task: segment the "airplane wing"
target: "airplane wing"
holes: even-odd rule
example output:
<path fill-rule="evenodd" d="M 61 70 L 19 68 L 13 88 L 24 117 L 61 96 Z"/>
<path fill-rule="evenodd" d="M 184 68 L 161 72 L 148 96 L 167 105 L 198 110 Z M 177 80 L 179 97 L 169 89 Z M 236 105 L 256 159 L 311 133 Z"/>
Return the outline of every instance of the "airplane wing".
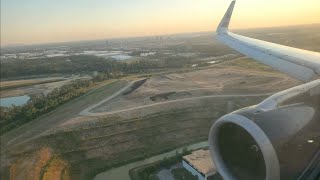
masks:
<path fill-rule="evenodd" d="M 282 91 L 271 96 L 259 104 L 235 111 L 224 116 L 215 121 L 210 130 L 208 139 L 210 152 L 214 163 L 220 175 L 225 179 L 231 180 L 242 179 L 263 179 L 270 180 L 291 179 L 304 180 L 302 179 L 314 180 L 320 177 L 320 81 L 320 53 L 303 50 L 267 42 L 235 34 L 228 31 L 231 16 L 236 2 L 233 0 L 229 8 L 218 27 L 217 32 L 217 39 L 234 49 L 245 55 L 308 83 Z"/>
<path fill-rule="evenodd" d="M 250 38 L 232 33 L 228 31 L 228 28 L 232 14 L 235 4 L 235 0 L 231 4 L 229 8 L 224 16 L 217 29 L 217 39 L 230 47 L 247 56 L 254 59 L 259 61 L 276 69 L 282 72 L 292 76 L 302 81 L 307 82 L 314 80 L 319 78 L 320 74 L 320 53 L 290 47 Z"/>

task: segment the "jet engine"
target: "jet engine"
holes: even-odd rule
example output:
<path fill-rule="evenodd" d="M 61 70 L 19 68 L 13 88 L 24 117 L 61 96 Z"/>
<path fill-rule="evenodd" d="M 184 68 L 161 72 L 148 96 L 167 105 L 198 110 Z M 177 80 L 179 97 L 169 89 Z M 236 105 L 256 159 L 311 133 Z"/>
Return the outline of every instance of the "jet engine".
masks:
<path fill-rule="evenodd" d="M 270 180 L 315 179 L 319 178 L 320 166 L 320 79 L 312 82 L 283 91 L 272 96 L 257 105 L 239 110 L 224 116 L 215 122 L 211 128 L 209 135 L 209 145 L 211 155 L 215 165 L 223 179 L 230 180 Z"/>

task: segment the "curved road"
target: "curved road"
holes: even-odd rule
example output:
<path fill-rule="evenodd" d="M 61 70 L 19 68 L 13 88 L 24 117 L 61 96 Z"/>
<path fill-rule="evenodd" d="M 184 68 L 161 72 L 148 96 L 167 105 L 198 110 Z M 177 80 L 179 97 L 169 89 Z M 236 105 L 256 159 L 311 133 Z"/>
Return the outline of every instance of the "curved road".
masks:
<path fill-rule="evenodd" d="M 82 110 L 93 104 L 95 104 L 101 100 L 101 97 L 105 97 L 107 93 L 108 94 L 116 94 L 121 91 L 123 87 L 127 87 L 130 83 L 124 80 L 118 80 L 114 81 L 108 81 L 99 85 L 91 90 L 90 90 L 85 94 L 75 99 L 44 115 L 24 125 L 5 134 L 1 136 L 1 153 L 8 149 L 19 144 L 23 144 L 31 139 L 34 139 L 48 132 L 53 128 L 60 124 L 65 122 L 72 118 L 77 117 Z"/>
<path fill-rule="evenodd" d="M 239 97 L 248 97 L 267 96 L 274 94 L 272 93 L 263 93 L 259 94 L 238 94 L 220 95 L 216 95 L 204 96 L 188 98 L 180 99 L 176 100 L 172 100 L 164 102 L 155 103 L 131 108 L 118 110 L 109 112 L 95 113 L 90 112 L 90 110 L 108 101 L 112 99 L 104 100 L 100 102 L 95 105 L 91 106 L 94 107 L 90 109 L 89 108 L 84 111 L 81 112 L 80 115 L 85 116 L 100 116 L 107 115 L 129 111 L 146 108 L 149 107 L 157 106 L 161 105 L 166 104 L 177 102 L 182 102 L 194 100 L 198 99 L 217 98 Z"/>
<path fill-rule="evenodd" d="M 21 127 L 25 132 L 17 136 L 11 136 L 4 138 L 4 136 L 1 137 L 1 147 L 2 145 L 1 151 L 10 150 L 10 147 L 25 143 L 37 138 L 45 134 L 51 130 L 54 126 L 62 123 L 76 116 L 76 110 L 69 109 L 68 105 L 64 105 L 57 110 L 62 109 L 63 113 L 60 113 L 59 116 L 50 119 L 50 122 L 46 121 L 46 118 L 41 118 L 32 122 L 31 123 Z M 172 103 L 177 102 L 181 102 L 194 100 L 199 99 L 229 97 L 248 97 L 265 96 L 270 95 L 273 93 L 253 94 L 238 94 L 220 95 L 216 95 L 196 97 L 182 99 L 174 100 L 163 102 L 140 106 L 131 108 L 114 111 L 109 112 L 97 113 L 92 113 L 89 111 L 100 105 L 107 102 L 120 95 L 126 90 L 132 86 L 136 81 L 132 81 L 124 87 L 116 91 L 115 93 L 101 101 L 95 104 L 91 105 L 80 112 L 78 110 L 78 115 L 85 116 L 91 116 L 93 117 L 98 116 L 109 115 L 114 113 L 118 113 L 140 109 Z M 82 107 L 85 107 L 86 102 L 81 101 Z M 52 112 L 47 114 L 48 116 L 57 114 Z"/>

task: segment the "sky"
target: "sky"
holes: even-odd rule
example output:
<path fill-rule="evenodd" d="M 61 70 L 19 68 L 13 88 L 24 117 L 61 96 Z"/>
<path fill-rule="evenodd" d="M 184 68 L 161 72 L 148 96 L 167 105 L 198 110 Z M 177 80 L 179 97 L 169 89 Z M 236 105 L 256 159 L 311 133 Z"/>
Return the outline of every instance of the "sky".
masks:
<path fill-rule="evenodd" d="M 229 5 L 232 0 L 1 0 L 1 45 L 28 44 L 74 41 L 104 39 L 122 37 L 150 36 L 191 32 L 214 31 Z M 292 25 L 320 23 L 320 0 L 238 0 L 234 12 L 230 28 L 232 29 L 283 26 Z"/>

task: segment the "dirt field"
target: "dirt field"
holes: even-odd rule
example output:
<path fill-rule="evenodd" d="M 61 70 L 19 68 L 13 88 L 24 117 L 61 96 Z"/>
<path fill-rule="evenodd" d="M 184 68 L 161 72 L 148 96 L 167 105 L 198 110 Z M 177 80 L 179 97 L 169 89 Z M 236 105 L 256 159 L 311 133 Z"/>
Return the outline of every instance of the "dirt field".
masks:
<path fill-rule="evenodd" d="M 271 93 L 277 92 L 299 84 L 301 83 L 285 75 L 272 70 L 268 67 L 255 62 L 251 62 L 245 58 L 240 59 L 215 66 L 213 67 L 214 68 L 179 74 L 172 74 L 156 76 L 149 79 L 137 89 L 129 94 L 123 94 L 91 110 L 91 112 L 97 113 L 117 111 L 136 107 L 174 100 L 188 98 L 214 95 L 231 94 L 235 95 L 238 94 Z"/>

